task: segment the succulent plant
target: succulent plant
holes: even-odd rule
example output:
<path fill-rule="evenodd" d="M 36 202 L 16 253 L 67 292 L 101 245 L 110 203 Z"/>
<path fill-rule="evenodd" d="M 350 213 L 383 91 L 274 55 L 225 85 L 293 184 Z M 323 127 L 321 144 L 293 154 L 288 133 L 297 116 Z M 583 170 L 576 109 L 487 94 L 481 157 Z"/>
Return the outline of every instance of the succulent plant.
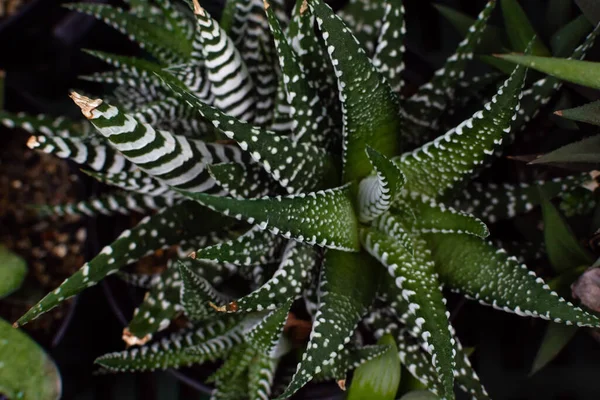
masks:
<path fill-rule="evenodd" d="M 62 213 L 104 214 L 157 210 L 118 238 L 16 322 L 20 326 L 113 273 L 150 290 L 123 335 L 128 344 L 140 346 L 98 358 L 98 364 L 110 371 L 134 371 L 178 367 L 223 358 L 222 366 L 213 376 L 215 399 L 270 398 L 278 363 L 293 346 L 287 335 L 290 307 L 305 307 L 312 319 L 310 338 L 292 377 L 282 378 L 286 386 L 278 398 L 287 398 L 313 379 L 345 381 L 348 371 L 385 352 L 387 346 L 365 345 L 356 328 L 361 323 L 377 338 L 390 333 L 397 342 L 399 358 L 409 371 L 443 399 L 454 399 L 454 384 L 478 399 L 488 398 L 449 322 L 442 287 L 508 312 L 581 326 L 600 326 L 598 319 L 556 295 L 542 280 L 506 252 L 489 243 L 487 223 L 511 217 L 539 205 L 538 187 L 551 197 L 582 188 L 592 177 L 586 174 L 522 185 L 497 185 L 474 181 L 561 85 L 550 77 L 525 86 L 526 68 L 518 66 L 481 108 L 458 125 L 451 124 L 481 88 L 495 88 L 497 75 L 466 77 L 464 72 L 497 1 L 489 1 L 455 52 L 429 82 L 408 97 L 403 93 L 404 13 L 402 3 L 353 0 L 337 15 L 321 0 L 298 1 L 289 19 L 279 1 L 231 0 L 219 24 L 195 1 L 187 6 L 165 0 L 130 0 L 130 12 L 90 3 L 70 6 L 106 21 L 140 44 L 152 60 L 90 52 L 115 67 L 113 71 L 93 75 L 87 79 L 117 85 L 110 98 L 96 99 L 73 92 L 71 96 L 86 118 L 83 122 L 1 113 L 4 125 L 19 126 L 33 133 L 28 146 L 87 165 L 89 174 L 122 190 L 116 194 L 46 209 Z M 161 275 L 146 277 L 118 271 L 157 249 L 175 245 L 180 253 Z M 190 320 L 189 327 L 147 344 L 181 312 Z M 571 49 L 573 58 L 582 58 L 598 32 L 595 28 L 581 46 Z M 237 274 L 248 282 L 248 292 L 237 292 L 226 282 Z"/>

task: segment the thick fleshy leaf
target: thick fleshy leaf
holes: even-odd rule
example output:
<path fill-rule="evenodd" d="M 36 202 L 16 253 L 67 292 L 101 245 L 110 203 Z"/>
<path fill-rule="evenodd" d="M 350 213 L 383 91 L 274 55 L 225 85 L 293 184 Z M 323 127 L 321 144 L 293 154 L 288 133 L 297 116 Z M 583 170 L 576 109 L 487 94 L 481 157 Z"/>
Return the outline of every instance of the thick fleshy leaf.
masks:
<path fill-rule="evenodd" d="M 133 193 L 123 193 L 121 194 L 109 194 L 82 201 L 51 206 L 48 205 L 35 207 L 38 215 L 43 216 L 55 215 L 59 216 L 72 215 L 87 215 L 87 216 L 120 214 L 127 215 L 133 212 L 141 213 L 145 213 L 174 205 L 174 200 L 173 196 L 150 196 Z"/>
<path fill-rule="evenodd" d="M 229 117 L 217 109 L 205 104 L 190 93 L 175 85 L 170 86 L 174 93 L 209 120 L 230 139 L 235 140 L 244 151 L 248 151 L 254 161 L 262 165 L 266 172 L 270 173 L 272 177 L 287 189 L 288 193 L 295 193 L 302 190 L 312 190 L 323 187 L 330 187 L 338 181 L 334 159 L 322 149 L 306 143 L 296 143 L 290 139 L 248 124 L 235 118 Z"/>
<path fill-rule="evenodd" d="M 497 0 L 490 0 L 481 12 L 464 39 L 459 45 L 453 55 L 448 58 L 444 66 L 436 71 L 431 81 L 421 86 L 418 91 L 405 101 L 400 111 L 405 120 L 402 130 L 402 139 L 412 144 L 421 145 L 437 136 L 438 120 L 449 103 L 455 96 L 454 91 L 458 81 L 463 78 L 467 62 L 473 58 L 473 53 L 483 34 L 488 19 L 495 7 Z"/>
<path fill-rule="evenodd" d="M 234 161 L 242 164 L 242 153 L 236 146 L 216 143 L 207 143 L 197 140 L 190 140 L 182 136 L 174 135 L 170 132 L 161 130 L 156 130 L 149 125 L 139 122 L 131 115 L 123 112 L 99 99 L 93 100 L 73 92 L 70 96 L 80 108 L 82 112 L 92 123 L 100 133 L 104 136 L 131 162 L 135 164 L 145 172 L 167 185 L 195 192 L 209 191 L 218 193 L 221 189 L 216 186 L 214 181 L 207 172 L 206 165 L 215 162 L 227 162 Z"/>
<path fill-rule="evenodd" d="M 259 354 L 256 362 L 250 364 L 249 369 L 249 378 L 247 394 L 252 399 L 267 399 L 271 397 L 272 387 L 274 382 L 277 365 L 277 360 L 263 354 Z"/>
<path fill-rule="evenodd" d="M 399 195 L 406 179 L 401 170 L 390 159 L 368 146 L 367 145 L 366 151 L 370 161 L 374 167 L 376 175 L 372 175 L 365 178 L 359 183 L 358 200 L 357 205 L 359 213 L 359 220 L 362 222 L 368 222 L 381 215 L 387 211 L 395 200 Z"/>
<path fill-rule="evenodd" d="M 539 190 L 543 190 L 546 195 L 551 198 L 568 193 L 590 181 L 591 177 L 587 173 L 570 176 L 536 181 L 530 183 L 510 184 L 500 184 L 490 183 L 484 184 L 477 182 L 472 183 L 450 202 L 454 207 L 468 213 L 473 214 L 487 222 L 493 223 L 499 220 L 507 219 L 528 211 L 540 204 Z"/>
<path fill-rule="evenodd" d="M 4 110 L 0 110 L 0 123 L 9 128 L 20 128 L 31 134 L 39 133 L 45 136 L 58 136 L 64 138 L 79 138 L 88 137 L 90 130 L 90 124 L 84 121 L 74 121 L 64 117 L 53 118 L 42 114 L 33 116 L 25 113 L 11 113 Z"/>
<path fill-rule="evenodd" d="M 5 246 L 0 244 L 0 264 L 2 267 L 0 270 L 0 299 L 7 296 L 15 291 L 19 289 L 24 280 L 27 273 L 27 263 L 23 258 L 11 251 Z"/>
<path fill-rule="evenodd" d="M 96 140 L 81 140 L 77 138 L 71 138 L 56 136 L 32 135 L 27 142 L 27 145 L 30 149 L 34 149 L 55 155 L 60 158 L 67 158 L 79 164 L 83 164 L 88 166 L 95 171 L 105 171 L 108 173 L 114 173 L 126 170 L 130 170 L 134 168 L 133 164 L 127 160 L 113 148 L 106 143 Z"/>
<path fill-rule="evenodd" d="M 553 34 L 550 41 L 553 56 L 558 57 L 568 57 L 572 51 L 593 28 L 593 26 L 582 14 L 565 25 Z"/>
<path fill-rule="evenodd" d="M 142 371 L 182 367 L 214 360 L 222 357 L 237 343 L 241 343 L 243 338 L 241 329 L 236 325 L 240 318 L 229 317 L 225 319 L 221 319 L 199 327 L 187 329 L 170 335 L 156 342 L 124 351 L 107 354 L 96 359 L 95 362 L 111 372 Z"/>
<path fill-rule="evenodd" d="M 395 160 L 407 178 L 406 189 L 435 198 L 463 184 L 477 172 L 477 168 L 487 160 L 502 142 L 503 138 L 510 131 L 512 121 L 518 109 L 520 94 L 525 76 L 525 68 L 517 68 L 499 89 L 496 95 L 482 109 L 453 129 L 409 153 L 404 154 Z"/>
<path fill-rule="evenodd" d="M 542 56 L 549 56 L 550 52 L 543 43 L 531 24 L 526 14 L 517 0 L 501 0 L 501 5 L 507 34 L 513 50 L 522 52 L 526 50 L 531 40 L 535 37 L 531 48 L 532 54 Z"/>
<path fill-rule="evenodd" d="M 0 392 L 11 399 L 52 400 L 58 400 L 61 396 L 62 387 L 60 374 L 52 360 L 37 343 L 22 331 L 12 328 L 9 323 L 0 319 L 0 363 L 2 371 L 0 375 Z"/>
<path fill-rule="evenodd" d="M 403 57 L 405 49 L 404 41 L 406 30 L 404 16 L 405 12 L 403 3 L 401 1 L 390 1 L 385 3 L 385 8 L 378 40 L 373 59 L 373 64 L 381 74 L 385 76 L 393 91 L 400 94 L 404 81 L 401 75 L 404 69 Z"/>
<path fill-rule="evenodd" d="M 382 25 L 382 20 L 385 13 L 385 3 L 382 1 L 373 2 L 366 0 L 350 0 L 345 5 L 338 13 L 338 14 L 349 28 L 357 39 L 361 47 L 365 49 L 370 57 L 376 50 L 378 35 Z"/>
<path fill-rule="evenodd" d="M 600 63 L 570 59 L 566 59 L 549 57 L 544 57 L 529 55 L 507 54 L 505 55 L 496 55 L 505 60 L 534 69 L 547 74 L 570 82 L 597 89 L 600 89 Z"/>
<path fill-rule="evenodd" d="M 207 74 L 207 78 L 211 84 L 210 89 L 214 96 L 214 105 L 225 113 L 235 118 L 239 118 L 245 121 L 250 121 L 254 118 L 255 98 L 255 91 L 254 84 L 246 66 L 233 42 L 215 20 L 194 0 L 194 11 L 197 21 L 197 41 L 194 41 L 195 52 L 201 52 Z"/>
<path fill-rule="evenodd" d="M 235 312 L 236 311 L 244 312 L 253 311 L 272 310 L 289 299 L 298 297 L 308 285 L 314 274 L 318 254 L 313 247 L 290 240 L 285 250 L 278 268 L 270 279 L 253 292 L 225 306 L 219 307 L 219 311 Z"/>
<path fill-rule="evenodd" d="M 414 254 L 410 254 L 405 247 L 397 243 L 396 240 L 382 232 L 371 229 L 364 229 L 361 235 L 361 240 L 365 249 L 386 267 L 396 286 L 403 301 L 409 303 L 409 315 L 414 324 L 411 328 L 414 334 L 421 337 L 427 350 L 432 356 L 432 360 L 443 389 L 443 397 L 453 398 L 453 371 L 455 363 L 455 356 L 454 341 L 451 336 L 445 302 L 435 270 L 434 263 L 423 239 L 414 237 Z"/>
<path fill-rule="evenodd" d="M 564 110 L 556 111 L 555 114 L 568 119 L 576 121 L 584 122 L 595 125 L 600 126 L 600 101 L 594 101 L 596 102 L 589 103 L 579 107 Z"/>
<path fill-rule="evenodd" d="M 351 336 L 362 316 L 366 314 L 373 300 L 379 278 L 378 267 L 366 253 L 347 253 L 328 249 L 320 277 L 320 303 L 313 324 L 309 342 L 290 384 L 285 391 L 278 399 L 288 398 L 314 377 L 322 371 L 323 366 L 334 362 L 349 341 Z M 362 273 L 368 268 L 371 273 L 367 274 Z"/>
<path fill-rule="evenodd" d="M 315 381 L 322 381 L 335 380 L 340 388 L 345 385 L 347 376 L 349 372 L 358 368 L 366 363 L 383 355 L 388 351 L 389 345 L 372 345 L 359 347 L 357 348 L 349 344 L 341 351 L 335 361 L 327 365 L 323 365 L 322 371 L 315 377 Z"/>
<path fill-rule="evenodd" d="M 212 177 L 217 183 L 221 187 L 231 196 L 235 198 L 256 198 L 276 194 L 283 193 L 283 187 L 276 181 L 258 164 L 253 163 L 244 165 L 235 163 L 221 163 L 209 166 L 209 172 Z"/>
<path fill-rule="evenodd" d="M 348 185 L 339 188 L 290 196 L 244 200 L 224 197 L 219 197 L 201 193 L 193 193 L 181 191 L 183 195 L 225 215 L 233 216 L 237 219 L 243 219 L 264 229 L 269 229 L 272 233 L 313 245 L 348 251 L 355 251 L 359 250 L 357 227 L 357 223 L 351 199 Z"/>
<path fill-rule="evenodd" d="M 432 248 L 437 270 L 443 283 L 453 290 L 458 291 L 487 305 L 523 316 L 538 317 L 567 325 L 590 326 L 600 326 L 598 319 L 560 297 L 547 286 L 541 278 L 536 277 L 534 272 L 519 264 L 515 258 L 476 237 L 469 235 L 449 235 L 429 234 L 424 236 Z"/>
<path fill-rule="evenodd" d="M 68 8 L 91 15 L 98 19 L 103 21 L 127 36 L 131 40 L 137 43 L 164 64 L 177 63 L 181 62 L 186 59 L 190 52 L 189 42 L 181 40 L 173 40 L 173 35 L 169 31 L 158 25 L 154 25 L 143 19 L 132 14 L 126 13 L 122 10 L 108 5 L 88 3 L 81 3 L 67 5 Z"/>
<path fill-rule="evenodd" d="M 398 135 L 400 128 L 400 120 L 397 114 L 398 100 L 383 76 L 375 68 L 355 38 L 340 18 L 321 0 L 311 0 L 307 2 L 316 19 L 317 24 L 322 33 L 338 82 L 338 88 L 342 109 L 344 133 L 343 158 L 343 181 L 347 182 L 362 178 L 373 170 L 364 151 L 367 144 L 384 155 L 389 156 L 396 155 L 399 148 Z"/>
<path fill-rule="evenodd" d="M 244 266 L 269 263 L 274 261 L 275 255 L 281 246 L 282 240 L 268 231 L 261 230 L 257 225 L 245 233 L 237 238 L 211 246 L 198 249 L 193 256 L 196 259 L 201 259 L 218 262 L 227 262 L 237 265 Z"/>
<path fill-rule="evenodd" d="M 348 394 L 348 400 L 357 400 L 371 398 L 379 400 L 394 400 L 399 386 L 401 375 L 400 360 L 397 354 L 398 350 L 394 338 L 390 335 L 386 335 L 378 340 L 377 344 L 390 346 L 386 352 L 380 356 L 369 361 L 358 367 L 354 374 Z"/>
<path fill-rule="evenodd" d="M 211 310 L 210 303 L 222 303 L 226 301 L 227 297 L 216 291 L 206 279 L 195 273 L 183 263 L 179 262 L 178 266 L 182 280 L 182 284 L 180 292 L 181 301 L 181 305 L 189 319 L 193 321 L 200 321 L 208 318 L 214 315 L 214 310 Z"/>
<path fill-rule="evenodd" d="M 551 164 L 556 163 L 560 164 L 577 163 L 589 164 L 593 166 L 600 163 L 600 135 L 596 135 L 583 140 L 566 145 L 542 156 L 532 161 L 531 164 Z"/>
<path fill-rule="evenodd" d="M 219 216 L 209 212 L 193 202 L 188 201 L 164 210 L 150 217 L 146 217 L 133 229 L 124 231 L 116 241 L 102 250 L 95 258 L 83 265 L 81 269 L 68 278 L 55 290 L 46 295 L 42 300 L 18 320 L 16 324 L 22 325 L 53 308 L 66 299 L 97 283 L 102 279 L 111 274 L 116 272 L 121 268 L 158 249 L 179 243 L 182 235 L 189 235 L 193 236 L 209 232 L 222 225 L 225 221 Z"/>
<path fill-rule="evenodd" d="M 594 259 L 581 245 L 571 230 L 564 218 L 549 200 L 543 192 L 541 194 L 542 201 L 541 203 L 543 216 L 545 245 L 549 260 L 555 270 L 559 273 L 581 266 L 588 266 L 592 264 Z"/>
<path fill-rule="evenodd" d="M 257 351 L 266 355 L 268 355 L 272 358 L 276 358 L 275 352 L 280 341 L 284 326 L 287 320 L 289 311 L 293 301 L 290 299 L 281 306 L 268 314 L 247 332 L 247 342 Z"/>
<path fill-rule="evenodd" d="M 568 326 L 554 323 L 550 323 L 547 328 L 533 363 L 530 373 L 531 376 L 543 368 L 555 358 L 564 348 L 570 341 L 578 330 L 578 327 L 574 326 Z"/>

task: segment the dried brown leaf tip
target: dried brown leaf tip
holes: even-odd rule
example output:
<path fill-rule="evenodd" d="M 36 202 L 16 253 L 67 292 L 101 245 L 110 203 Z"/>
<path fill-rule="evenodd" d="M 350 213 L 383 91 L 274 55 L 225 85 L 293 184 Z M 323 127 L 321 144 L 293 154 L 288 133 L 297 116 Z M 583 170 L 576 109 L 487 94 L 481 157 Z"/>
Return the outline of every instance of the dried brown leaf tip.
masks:
<path fill-rule="evenodd" d="M 308 8 L 308 4 L 306 0 L 303 0 L 303 1 L 300 7 L 300 13 L 301 15 L 305 13 L 306 12 Z"/>
<path fill-rule="evenodd" d="M 345 379 L 341 379 L 336 382 L 338 386 L 342 391 L 346 391 L 346 381 Z"/>
<path fill-rule="evenodd" d="M 36 136 L 30 136 L 26 144 L 28 148 L 33 149 L 40 146 L 40 144 Z"/>
<path fill-rule="evenodd" d="M 148 334 L 141 338 L 139 338 L 131 333 L 128 328 L 124 328 L 122 336 L 122 340 L 126 343 L 127 347 L 134 346 L 140 346 L 145 344 L 151 339 L 151 335 L 149 334 Z"/>
<path fill-rule="evenodd" d="M 198 1 L 199 0 L 193 0 L 194 14 L 196 15 L 205 16 L 205 12 L 203 8 L 200 5 Z"/>
<path fill-rule="evenodd" d="M 187 256 L 192 259 L 196 259 L 196 253 L 195 251 L 191 253 Z"/>
<path fill-rule="evenodd" d="M 218 306 L 211 302 L 209 302 L 209 306 L 218 312 L 227 312 L 227 306 Z"/>
<path fill-rule="evenodd" d="M 69 96 L 75 103 L 81 109 L 82 113 L 86 118 L 91 119 L 93 116 L 92 112 L 99 106 L 103 103 L 101 99 L 92 99 L 85 96 L 79 94 L 73 91 Z"/>

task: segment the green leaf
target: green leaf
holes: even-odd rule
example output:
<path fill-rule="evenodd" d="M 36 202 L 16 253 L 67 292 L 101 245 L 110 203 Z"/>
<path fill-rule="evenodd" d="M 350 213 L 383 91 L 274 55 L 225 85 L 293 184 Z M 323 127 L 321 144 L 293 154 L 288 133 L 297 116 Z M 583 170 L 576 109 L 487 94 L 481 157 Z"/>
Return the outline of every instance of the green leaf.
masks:
<path fill-rule="evenodd" d="M 359 220 L 366 223 L 386 212 L 399 195 L 406 181 L 405 177 L 401 170 L 390 159 L 368 146 L 367 145 L 366 151 L 370 161 L 375 169 L 375 174 L 362 179 L 359 185 L 357 207 L 359 211 Z"/>
<path fill-rule="evenodd" d="M 600 126 L 600 101 L 596 101 L 584 105 L 579 107 L 564 110 L 556 111 L 555 114 L 568 119 L 576 121 L 584 122 L 595 125 Z"/>
<path fill-rule="evenodd" d="M 531 50 L 533 55 L 545 56 L 549 56 L 550 52 L 543 43 L 531 24 L 526 14 L 517 0 L 501 0 L 501 4 L 507 35 L 514 51 L 524 52 L 527 48 L 529 43 L 535 36 Z"/>
<path fill-rule="evenodd" d="M 577 163 L 590 164 L 592 165 L 600 163 L 600 135 L 596 135 L 564 146 L 540 157 L 532 161 L 530 164 L 541 164 L 564 163 Z"/>
<path fill-rule="evenodd" d="M 276 351 L 282 335 L 284 326 L 287 320 L 288 316 L 293 300 L 289 299 L 280 307 L 269 313 L 247 332 L 247 341 L 255 350 L 272 358 L 276 358 L 275 350 Z"/>
<path fill-rule="evenodd" d="M 596 89 L 600 89 L 600 63 L 594 62 L 559 58 L 535 56 L 531 55 L 507 54 L 503 55 L 497 55 L 497 57 L 521 65 L 525 66 L 561 79 L 567 81 Z"/>
<path fill-rule="evenodd" d="M 213 196 L 201 193 L 180 192 L 185 196 L 225 215 L 230 215 L 240 220 L 244 219 L 250 223 L 257 225 L 262 229 L 268 229 L 274 234 L 279 234 L 286 238 L 295 240 L 313 245 L 348 251 L 355 251 L 359 250 L 357 223 L 351 199 L 348 185 L 339 188 L 284 197 L 279 197 L 256 199 L 237 199 Z"/>
<path fill-rule="evenodd" d="M 558 57 L 568 57 L 574 48 L 576 48 L 578 43 L 591 31 L 593 27 L 587 19 L 582 14 L 564 26 L 552 36 L 550 43 L 553 56 Z M 561 3 L 568 4 L 570 3 L 559 0 Z"/>
<path fill-rule="evenodd" d="M 356 38 L 361 46 L 367 53 L 369 57 L 375 52 L 378 38 L 378 28 L 385 14 L 385 1 L 372 2 L 368 0 L 349 0 L 341 10 L 337 13 L 348 27 Z"/>
<path fill-rule="evenodd" d="M 150 371 L 159 369 L 176 368 L 198 364 L 208 361 L 213 361 L 224 356 L 234 345 L 243 342 L 243 331 L 237 324 L 240 318 L 230 317 L 171 334 L 160 341 L 118 352 L 110 353 L 97 358 L 95 362 L 109 371 L 114 372 Z"/>
<path fill-rule="evenodd" d="M 0 299 L 9 295 L 20 288 L 24 280 L 28 270 L 26 261 L 21 257 L 14 253 L 2 244 L 0 244 Z"/>
<path fill-rule="evenodd" d="M 24 113 L 13 113 L 0 109 L 0 122 L 5 126 L 9 128 L 20 128 L 31 134 L 38 133 L 49 137 L 58 136 L 65 138 L 82 138 L 88 136 L 90 129 L 90 124 L 86 121 L 76 121 L 63 117 L 58 117 L 54 118 L 43 114 L 37 115 L 31 115 Z"/>
<path fill-rule="evenodd" d="M 216 291 L 207 280 L 195 273 L 183 263 L 179 261 L 178 266 L 182 281 L 182 285 L 180 291 L 181 305 L 189 319 L 193 321 L 201 321 L 207 319 L 211 316 L 214 316 L 214 310 L 211 309 L 210 304 L 217 304 L 225 302 L 227 297 Z"/>
<path fill-rule="evenodd" d="M 334 363 L 349 340 L 361 318 L 366 314 L 374 298 L 379 278 L 378 267 L 366 253 L 348 253 L 328 249 L 325 255 L 325 259 L 320 278 L 320 301 L 319 308 L 315 316 L 309 342 L 290 384 L 277 400 L 282 400 L 291 396 L 315 376 L 321 372 L 324 365 Z M 362 273 L 367 269 L 372 272 L 368 274 Z"/>
<path fill-rule="evenodd" d="M 23 332 L 14 328 L 4 320 L 0 319 L 0 393 L 11 399 L 42 400 L 58 400 L 61 396 L 61 377 L 54 363 L 38 344 Z"/>
<path fill-rule="evenodd" d="M 488 23 L 485 28 L 482 34 L 480 43 L 476 47 L 477 51 L 481 53 L 489 53 L 501 51 L 505 48 L 505 39 L 506 33 L 501 29 Z M 469 28 L 475 23 L 475 19 L 457 10 L 442 4 L 433 4 L 443 17 L 447 19 L 462 36 L 466 37 L 469 32 Z"/>
<path fill-rule="evenodd" d="M 401 400 L 439 400 L 440 398 L 434 394 L 428 391 L 422 390 L 415 390 L 417 391 L 412 391 L 406 394 L 399 399 Z"/>
<path fill-rule="evenodd" d="M 410 152 L 405 153 L 394 159 L 407 178 L 406 189 L 410 192 L 414 192 L 434 198 L 439 198 L 450 190 L 454 191 L 477 173 L 477 169 L 491 157 L 511 128 L 512 120 L 518 107 L 520 94 L 525 76 L 525 69 L 516 69 L 500 88 L 492 100 L 470 118 L 464 121 L 456 127 L 432 141 Z"/>
<path fill-rule="evenodd" d="M 598 5 L 598 3 L 593 0 L 575 0 L 575 1 L 584 14 L 589 20 L 591 23 L 596 24 L 600 23 L 600 8 Z"/>
<path fill-rule="evenodd" d="M 377 344 L 389 346 L 386 352 L 382 355 L 361 365 L 355 372 L 352 381 L 348 394 L 347 400 L 394 400 L 397 392 L 401 377 L 400 361 L 397 354 L 398 350 L 394 338 L 390 335 L 386 335 L 378 340 Z"/>
<path fill-rule="evenodd" d="M 337 77 L 343 116 L 343 181 L 348 182 L 362 178 L 373 170 L 364 150 L 367 144 L 384 155 L 392 157 L 399 150 L 398 133 L 401 127 L 397 111 L 399 107 L 398 100 L 383 76 L 378 72 L 343 21 L 321 0 L 309 0 L 308 5 L 316 18 L 317 24 L 321 32 Z"/>
<path fill-rule="evenodd" d="M 209 166 L 209 172 L 211 176 L 217 183 L 221 187 L 231 196 L 237 198 L 257 198 L 269 195 L 278 194 L 283 192 L 281 185 L 276 181 L 258 164 L 249 164 L 245 165 L 234 163 L 221 163 Z"/>
<path fill-rule="evenodd" d="M 534 272 L 519 264 L 514 257 L 510 257 L 504 252 L 472 235 L 441 234 L 427 234 L 423 235 L 432 249 L 440 279 L 446 286 L 480 302 L 485 305 L 490 305 L 521 316 L 537 317 L 568 325 L 589 326 L 595 327 L 600 325 L 598 319 L 560 297 L 548 287 L 541 278 L 537 277 Z"/>
<path fill-rule="evenodd" d="M 403 302 L 409 303 L 408 311 L 411 327 L 416 335 L 420 335 L 428 351 L 432 356 L 433 364 L 438 378 L 441 383 L 442 394 L 449 399 L 453 399 L 453 388 L 454 378 L 453 371 L 455 363 L 454 356 L 455 350 L 451 336 L 445 303 L 430 252 L 427 250 L 425 241 L 417 237 L 413 238 L 415 250 L 413 254 L 408 253 L 405 247 L 384 233 L 373 229 L 364 229 L 361 233 L 361 241 L 366 250 L 383 264 L 394 281 L 396 296 Z"/>
<path fill-rule="evenodd" d="M 555 358 L 564 348 L 570 341 L 578 330 L 578 327 L 559 324 L 554 323 L 550 323 L 547 328 L 537 353 L 530 372 L 531 376 L 543 368 Z"/>
<path fill-rule="evenodd" d="M 546 249 L 550 261 L 555 270 L 560 273 L 566 270 L 578 267 L 582 265 L 591 265 L 594 261 L 590 254 L 583 248 L 560 213 L 542 192 L 541 195 L 542 200 L 541 203 L 543 215 L 544 227 L 544 234 Z"/>
<path fill-rule="evenodd" d="M 224 220 L 219 216 L 209 212 L 193 202 L 184 202 L 149 217 L 142 219 L 137 226 L 122 233 L 119 238 L 110 245 L 105 247 L 99 254 L 68 278 L 55 290 L 48 294 L 16 322 L 20 325 L 24 324 L 53 308 L 68 298 L 77 294 L 87 288 L 95 285 L 102 279 L 146 255 L 148 252 L 179 243 L 182 236 L 188 235 L 193 236 L 210 232 L 217 227 L 222 227 Z"/>
<path fill-rule="evenodd" d="M 373 64 L 386 79 L 394 92 L 400 95 L 404 82 L 402 75 L 404 68 L 403 58 L 405 50 L 405 20 L 404 16 L 405 12 L 402 0 L 396 1 L 386 2 L 378 40 L 374 56 L 372 60 Z"/>

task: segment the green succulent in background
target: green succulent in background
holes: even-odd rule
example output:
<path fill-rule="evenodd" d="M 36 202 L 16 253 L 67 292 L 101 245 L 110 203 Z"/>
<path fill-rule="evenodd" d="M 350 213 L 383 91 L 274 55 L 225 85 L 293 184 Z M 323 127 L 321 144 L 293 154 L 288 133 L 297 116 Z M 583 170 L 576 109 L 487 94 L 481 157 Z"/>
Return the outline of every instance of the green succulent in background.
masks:
<path fill-rule="evenodd" d="M 496 89 L 497 76 L 464 76 L 466 67 L 482 37 L 497 1 L 490 0 L 466 33 L 466 37 L 431 80 L 410 96 L 403 94 L 404 10 L 401 2 L 352 1 L 337 15 L 320 0 L 298 1 L 289 18 L 278 1 L 231 0 L 219 24 L 199 5 L 161 1 L 131 0 L 129 11 L 88 3 L 69 6 L 102 19 L 140 44 L 151 60 L 90 51 L 116 69 L 86 78 L 117 87 L 102 100 L 73 92 L 71 96 L 86 118 L 85 122 L 0 113 L 0 122 L 32 132 L 28 146 L 86 165 L 89 174 L 121 191 L 78 203 L 43 208 L 41 212 L 99 214 L 155 211 L 104 249 L 15 323 L 22 325 L 111 274 L 118 273 L 133 284 L 149 289 L 123 336 L 133 348 L 101 357 L 96 362 L 108 371 L 136 371 L 178 367 L 219 359 L 224 363 L 212 377 L 215 399 L 288 398 L 311 380 L 337 380 L 342 386 L 349 371 L 377 357 L 389 357 L 389 345 L 365 345 L 356 330 L 359 324 L 370 330 L 375 338 L 394 338 L 399 358 L 408 371 L 442 399 L 454 399 L 454 385 L 479 399 L 488 398 L 450 324 L 442 287 L 508 312 L 579 326 L 600 326 L 598 319 L 563 299 L 514 257 L 489 243 L 487 224 L 525 212 L 540 203 L 539 187 L 552 197 L 582 189 L 592 179 L 587 173 L 521 185 L 496 185 L 474 180 L 560 87 L 560 81 L 546 78 L 525 86 L 526 68 L 518 66 Z M 285 328 L 292 305 L 305 308 L 312 320 L 311 335 L 294 374 L 275 382 L 275 373 L 282 357 L 294 348 Z M 119 271 L 156 250 L 177 244 L 180 253 L 159 276 L 142 276 Z M 190 326 L 146 343 L 182 312 Z M 582 58 L 600 30 L 590 30 L 582 45 L 569 48 L 573 58 Z M 247 280 L 247 292 L 241 293 L 227 283 L 235 275 Z M 464 115 L 465 105 L 473 101 L 483 104 L 473 115 Z M 486 103 L 474 95 L 485 87 L 494 93 Z"/>

